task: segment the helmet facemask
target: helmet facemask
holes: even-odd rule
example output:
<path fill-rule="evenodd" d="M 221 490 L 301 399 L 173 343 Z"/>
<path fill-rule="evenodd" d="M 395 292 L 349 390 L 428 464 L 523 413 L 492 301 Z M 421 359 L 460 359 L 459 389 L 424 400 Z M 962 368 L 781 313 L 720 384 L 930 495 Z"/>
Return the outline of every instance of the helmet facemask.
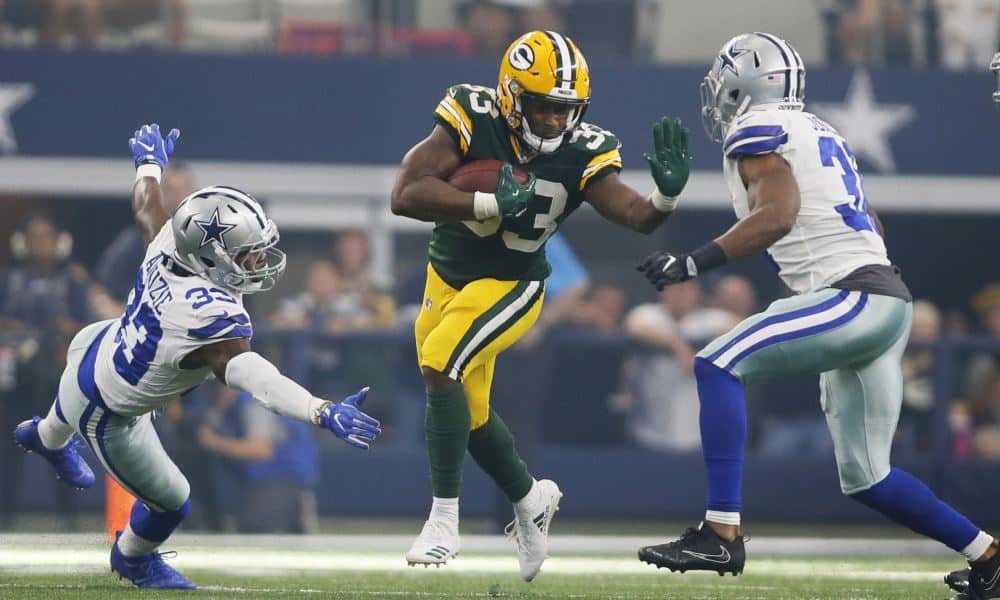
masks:
<path fill-rule="evenodd" d="M 722 142 L 731 122 L 748 110 L 752 98 L 747 93 L 741 96 L 738 89 L 728 90 L 728 95 L 723 88 L 717 63 L 705 76 L 700 86 L 701 102 L 701 117 L 703 126 L 709 138 L 715 142 Z"/>
<path fill-rule="evenodd" d="M 587 100 L 569 100 L 525 92 L 514 95 L 514 118 L 521 123 L 520 128 L 515 128 L 520 138 L 531 152 L 536 152 L 540 154 L 550 154 L 558 150 L 573 133 L 587 109 Z M 550 137 L 544 137 L 531 130 L 531 121 L 525 113 L 525 104 L 529 105 L 534 102 L 555 104 L 567 108 L 566 122 L 561 131 Z"/>

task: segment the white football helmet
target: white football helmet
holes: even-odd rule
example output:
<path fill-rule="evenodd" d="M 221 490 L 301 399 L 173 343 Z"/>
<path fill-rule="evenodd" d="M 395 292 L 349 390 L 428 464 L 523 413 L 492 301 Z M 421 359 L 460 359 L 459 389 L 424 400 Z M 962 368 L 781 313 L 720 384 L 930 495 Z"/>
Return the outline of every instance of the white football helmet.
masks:
<path fill-rule="evenodd" d="M 760 32 L 737 35 L 723 46 L 701 85 L 702 123 L 712 141 L 722 142 L 730 123 L 752 106 L 763 104 L 781 104 L 784 108 L 800 110 L 804 107 L 805 89 L 805 70 L 800 56 L 791 45 L 774 35 Z"/>
<path fill-rule="evenodd" d="M 182 201 L 173 215 L 171 223 L 176 247 L 174 259 L 183 267 L 206 278 L 219 285 L 239 293 L 252 293 L 271 289 L 283 273 L 286 265 L 286 255 L 275 247 L 279 239 L 277 227 L 265 214 L 259 203 L 250 195 L 231 187 L 211 186 L 194 192 Z"/>

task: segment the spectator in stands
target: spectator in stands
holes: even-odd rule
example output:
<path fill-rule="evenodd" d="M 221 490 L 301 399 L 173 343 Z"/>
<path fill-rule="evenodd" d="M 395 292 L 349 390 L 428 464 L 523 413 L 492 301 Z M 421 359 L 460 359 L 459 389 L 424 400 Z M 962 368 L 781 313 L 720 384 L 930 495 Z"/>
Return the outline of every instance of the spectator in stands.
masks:
<path fill-rule="evenodd" d="M 626 366 L 626 387 L 632 392 L 626 395 L 628 406 L 627 428 L 634 441 L 646 447 L 672 451 L 693 451 L 700 448 L 699 405 L 696 383 L 692 373 L 695 347 L 727 331 L 740 316 L 722 309 L 705 307 L 699 283 L 694 280 L 665 288 L 660 294 L 659 302 L 638 305 L 626 315 L 624 329 L 629 337 L 649 347 L 651 351 L 635 355 Z"/>
<path fill-rule="evenodd" d="M 348 289 L 346 281 L 337 265 L 327 260 L 316 260 L 309 264 L 304 290 L 294 297 L 285 299 L 281 302 L 278 310 L 270 319 L 273 326 L 288 329 L 307 329 L 317 332 L 337 333 L 375 329 L 379 322 L 375 311 L 365 303 L 364 298 Z"/>
<path fill-rule="evenodd" d="M 548 239 L 545 249 L 546 256 L 551 268 L 551 273 L 546 280 L 545 297 L 543 306 L 537 322 L 516 344 L 515 349 L 534 349 L 552 327 L 571 321 L 585 303 L 585 298 L 590 286 L 590 276 L 563 235 L 557 232 Z"/>
<path fill-rule="evenodd" d="M 965 391 L 974 428 L 974 446 L 977 454 L 986 458 L 1000 459 L 1000 352 L 982 352 L 973 356 L 969 363 L 965 378 Z M 1000 340 L 1000 283 L 995 283 L 988 286 L 974 296 L 973 305 L 982 324 L 982 334 L 996 340 Z"/>
<path fill-rule="evenodd" d="M 314 489 L 318 478 L 318 449 L 309 425 L 270 412 L 248 395 L 220 385 L 218 394 L 197 434 L 201 448 L 224 459 L 220 465 L 217 481 L 229 480 L 229 489 L 219 491 L 230 496 L 231 505 L 237 507 L 238 531 L 252 533 L 315 533 L 317 523 L 316 504 Z M 233 478 L 227 467 L 235 467 L 237 478 Z"/>
<path fill-rule="evenodd" d="M 121 31 L 126 38 L 141 26 L 153 24 L 153 29 L 162 29 L 165 33 L 161 37 L 171 46 L 177 48 L 182 46 L 186 35 L 185 0 L 41 0 L 29 4 L 22 0 L 7 0 L 12 6 L 10 12 L 14 23 L 38 25 L 39 33 L 38 38 L 41 43 L 58 45 L 72 41 L 82 47 L 98 47 L 107 30 Z"/>
<path fill-rule="evenodd" d="M 917 450 L 925 450 L 929 447 L 932 423 L 931 419 L 934 401 L 934 386 L 933 349 L 923 346 L 937 341 L 941 336 L 942 328 L 940 310 L 932 303 L 925 300 L 913 301 L 913 323 L 909 340 L 910 346 L 906 351 L 902 359 L 903 386 L 903 406 L 897 440 Z"/>
<path fill-rule="evenodd" d="M 145 253 L 145 245 L 139 230 L 134 224 L 130 223 L 120 231 L 99 257 L 95 271 L 95 281 L 104 288 L 103 293 L 112 300 L 124 302 L 135 283 L 137 271 Z M 172 214 L 181 201 L 195 190 L 195 180 L 193 174 L 187 165 L 180 161 L 171 161 L 169 168 L 162 175 L 162 200 L 167 211 Z M 119 305 L 114 313 L 121 314 L 122 306 Z"/>
<path fill-rule="evenodd" d="M 495 57 L 503 54 L 517 33 L 518 13 L 517 9 L 521 3 L 514 0 L 469 0 L 459 6 L 459 20 L 472 37 L 474 52 L 478 55 Z"/>
<path fill-rule="evenodd" d="M 0 429 L 13 430 L 18 415 L 44 412 L 56 395 L 69 340 L 86 323 L 93 320 L 87 299 L 87 275 L 85 269 L 69 261 L 73 242 L 68 233 L 60 232 L 48 217 L 37 214 L 29 217 L 11 239 L 11 252 L 18 262 L 0 274 L 0 353 L 5 357 L 6 383 L 0 391 Z M 20 453 L 12 454 L 12 446 L 3 443 L 3 465 L 0 469 L 0 488 L 7 492 L 0 494 L 0 514 L 8 518 L 14 513 L 18 477 L 20 473 Z M 57 483 L 56 491 L 62 510 L 69 520 L 65 526 L 76 527 L 76 500 L 70 488 Z"/>
<path fill-rule="evenodd" d="M 981 69 L 983 65 L 989 64 L 1000 43 L 1000 0 L 936 0 L 939 23 L 940 58 L 942 66 L 951 69 Z"/>
<path fill-rule="evenodd" d="M 387 329 L 393 327 L 395 320 L 395 301 L 387 290 L 379 288 L 372 280 L 370 274 L 370 248 L 368 234 L 362 230 L 350 230 L 339 233 L 334 244 L 334 259 L 340 275 L 341 294 L 351 299 L 365 308 L 369 316 L 368 321 L 356 328 L 371 329 Z"/>
<path fill-rule="evenodd" d="M 914 17 L 910 3 L 905 0 L 832 0 L 825 3 L 829 59 L 831 63 L 845 63 L 853 65 L 911 65 L 913 55 L 910 31 Z"/>
<path fill-rule="evenodd" d="M 712 286 L 709 304 L 714 307 L 730 313 L 736 320 L 732 325 L 757 311 L 757 298 L 756 293 L 749 279 L 739 275 L 729 275 L 722 278 Z"/>

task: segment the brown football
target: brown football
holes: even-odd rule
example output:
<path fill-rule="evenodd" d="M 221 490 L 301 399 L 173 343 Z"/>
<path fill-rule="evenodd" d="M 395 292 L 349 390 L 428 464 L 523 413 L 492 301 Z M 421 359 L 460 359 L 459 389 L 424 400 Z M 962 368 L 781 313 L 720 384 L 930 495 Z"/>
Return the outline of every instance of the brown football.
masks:
<path fill-rule="evenodd" d="M 490 159 L 471 161 L 460 166 L 451 176 L 447 182 L 456 188 L 468 192 L 475 192 L 494 193 L 497 188 L 502 161 Z M 528 173 L 514 164 L 513 171 L 515 180 L 520 184 L 528 182 Z"/>

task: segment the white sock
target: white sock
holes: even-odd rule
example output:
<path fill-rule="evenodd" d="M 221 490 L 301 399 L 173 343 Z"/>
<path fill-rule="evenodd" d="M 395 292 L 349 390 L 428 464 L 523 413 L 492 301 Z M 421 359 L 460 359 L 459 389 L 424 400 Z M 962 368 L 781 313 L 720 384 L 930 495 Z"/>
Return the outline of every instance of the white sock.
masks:
<path fill-rule="evenodd" d="M 40 421 L 38 425 L 38 433 L 41 441 L 44 447 L 50 450 L 57 450 L 62 448 L 68 443 L 75 430 L 69 425 L 60 420 L 56 412 L 54 403 L 47 416 Z"/>
<path fill-rule="evenodd" d="M 457 524 L 459 520 L 459 503 L 458 498 L 444 498 L 434 497 L 430 514 L 430 519 L 436 519 L 448 521 Z"/>
<path fill-rule="evenodd" d="M 740 526 L 741 522 L 741 513 L 737 512 L 730 512 L 706 510 L 705 520 L 720 524 Z"/>
<path fill-rule="evenodd" d="M 526 495 L 518 501 L 514 503 L 514 510 L 520 516 L 529 517 L 534 517 L 541 503 L 542 499 L 541 490 L 537 480 L 533 480 L 532 486 Z"/>
<path fill-rule="evenodd" d="M 118 539 L 117 543 L 120 551 L 127 557 L 133 558 L 149 554 L 156 550 L 160 545 L 160 543 L 147 540 L 139 536 L 134 532 L 129 524 Z"/>
<path fill-rule="evenodd" d="M 974 561 L 980 558 L 987 550 L 994 541 L 993 537 L 981 530 L 979 533 L 967 547 L 962 550 L 962 554 L 970 561 Z"/>

